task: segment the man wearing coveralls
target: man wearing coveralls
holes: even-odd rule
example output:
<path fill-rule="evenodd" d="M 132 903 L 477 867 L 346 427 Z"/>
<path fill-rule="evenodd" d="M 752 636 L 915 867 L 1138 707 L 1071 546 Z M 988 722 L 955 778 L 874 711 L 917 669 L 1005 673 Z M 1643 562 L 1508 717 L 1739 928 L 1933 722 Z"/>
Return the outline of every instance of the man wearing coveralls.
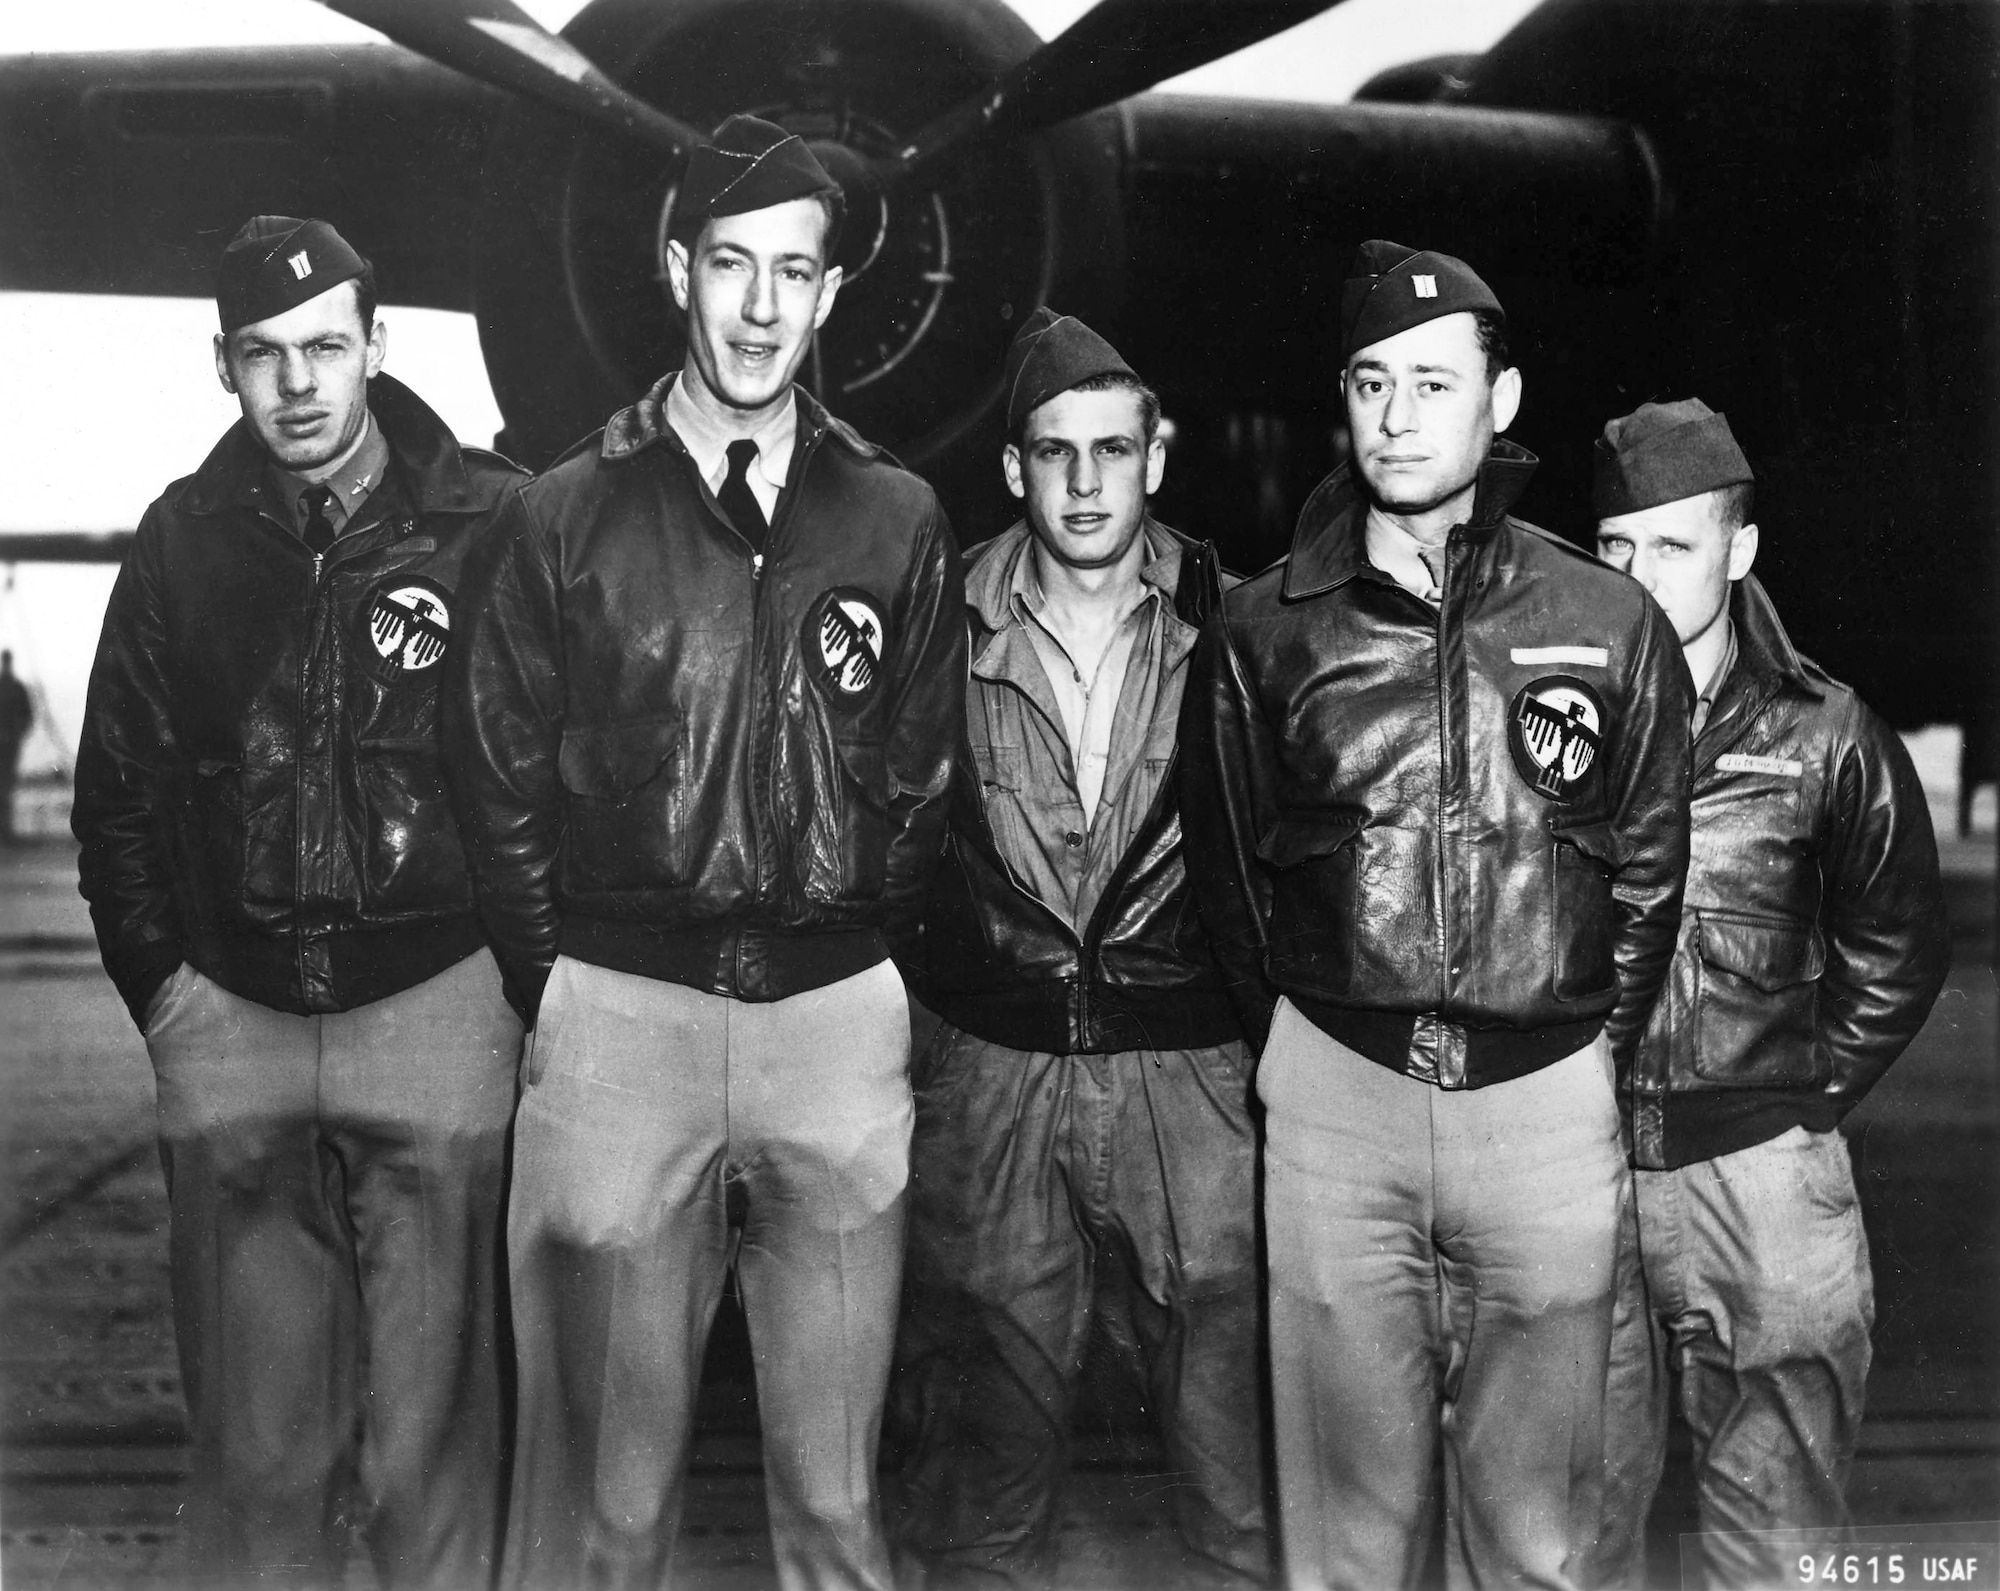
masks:
<path fill-rule="evenodd" d="M 1048 1585 L 1056 1570 L 1057 1494 L 1077 1385 L 1098 1299 L 1113 1300 L 1109 1325 L 1142 1363 L 1176 1483 L 1172 1492 L 1183 1537 L 1219 1581 L 1261 1577 L 1268 1568 L 1252 1125 L 1247 1047 L 1188 896 L 1172 767 L 1188 655 L 1223 586 L 1213 546 L 1185 540 L 1146 511 L 1166 461 L 1157 400 L 1108 343 L 1077 319 L 1040 308 L 1020 330 L 1008 360 L 1006 478 L 1026 518 L 976 552 L 966 575 L 972 671 L 950 834 L 911 966 L 920 994 L 945 1019 L 917 1069 L 910 1251 L 899 1364 L 916 1425 L 901 1539 L 930 1569 L 929 1585 Z"/>

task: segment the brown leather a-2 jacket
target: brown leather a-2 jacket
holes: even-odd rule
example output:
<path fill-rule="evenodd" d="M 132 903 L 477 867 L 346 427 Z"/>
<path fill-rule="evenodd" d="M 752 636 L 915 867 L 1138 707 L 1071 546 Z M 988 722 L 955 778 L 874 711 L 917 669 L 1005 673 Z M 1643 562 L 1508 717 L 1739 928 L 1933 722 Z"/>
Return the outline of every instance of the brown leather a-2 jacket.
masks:
<path fill-rule="evenodd" d="M 1924 793 L 1901 741 L 1852 692 L 1795 651 L 1764 591 L 1752 575 L 1738 582 L 1730 603 L 1738 654 L 1694 749 L 1692 853 L 1678 943 L 1667 984 L 1621 1089 L 1638 1166 L 1665 1169 L 1750 1147 L 1798 1125 L 1828 1131 L 1866 1094 L 1922 1026 L 1949 968 L 1949 940 L 1936 849 Z"/>
<path fill-rule="evenodd" d="M 747 1000 L 781 999 L 879 964 L 898 922 L 913 922 L 940 851 L 966 682 L 962 579 L 952 534 L 932 489 L 802 393 L 790 475 L 760 554 L 731 525 L 663 415 L 670 377 L 513 497 L 468 578 L 476 594 L 448 684 L 442 732 L 480 905 L 516 1005 L 531 1022 L 556 954 Z"/>
<path fill-rule="evenodd" d="M 91 680 L 71 822 L 81 845 L 80 874 L 107 969 L 137 1022 L 153 994 L 183 959 L 231 992 L 288 1013 L 333 1012 L 378 1000 L 431 977 L 484 944 L 459 839 L 445 796 L 437 732 L 438 684 L 461 632 L 461 568 L 506 491 L 525 474 L 502 457 L 459 445 L 437 415 L 398 381 L 376 376 L 368 400 L 395 462 L 321 564 L 264 489 L 268 457 L 244 421 L 230 428 L 196 474 L 175 483 L 147 510 L 110 599 Z"/>
<path fill-rule="evenodd" d="M 1441 606 L 1435 610 L 1368 562 L 1364 538 L 1366 505 L 1344 468 L 1327 479 L 1303 508 L 1290 557 L 1232 590 L 1198 647 L 1182 710 L 1182 804 L 1190 879 L 1250 1031 L 1260 1041 L 1279 993 L 1329 1034 L 1381 1064 L 1446 1088 L 1474 1088 L 1531 1072 L 1583 1047 L 1602 1029 L 1629 1062 L 1671 959 L 1686 865 L 1690 684 L 1671 625 L 1639 585 L 1565 542 L 1505 514 L 1534 469 L 1533 455 L 1501 439 L 1482 469 L 1470 519 L 1449 533 Z"/>

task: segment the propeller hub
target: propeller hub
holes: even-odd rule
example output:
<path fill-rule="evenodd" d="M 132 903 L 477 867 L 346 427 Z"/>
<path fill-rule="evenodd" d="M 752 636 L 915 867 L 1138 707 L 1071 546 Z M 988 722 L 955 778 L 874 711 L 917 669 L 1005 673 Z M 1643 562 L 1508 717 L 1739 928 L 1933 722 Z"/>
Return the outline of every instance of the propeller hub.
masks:
<path fill-rule="evenodd" d="M 877 164 L 846 143 L 823 137 L 807 138 L 807 147 L 842 188 L 845 207 L 842 235 L 835 260 L 849 282 L 860 278 L 880 259 L 890 231 L 889 197 L 879 177 Z"/>

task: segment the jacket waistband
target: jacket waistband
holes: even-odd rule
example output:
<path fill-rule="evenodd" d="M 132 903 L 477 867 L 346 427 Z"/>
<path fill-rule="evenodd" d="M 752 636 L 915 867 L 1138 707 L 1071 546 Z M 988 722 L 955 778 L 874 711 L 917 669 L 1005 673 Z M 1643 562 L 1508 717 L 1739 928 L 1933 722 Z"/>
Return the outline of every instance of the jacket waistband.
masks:
<path fill-rule="evenodd" d="M 206 928 L 191 936 L 185 959 L 228 992 L 277 1010 L 298 1014 L 321 1014 L 358 1008 L 417 986 L 484 947 L 486 940 L 476 914 L 468 913 L 444 919 L 428 919 L 375 928 L 337 930 L 307 936 L 317 957 L 324 957 L 325 984 L 333 991 L 332 998 L 308 1000 L 301 988 L 299 941 L 295 934 L 264 935 Z"/>
<path fill-rule="evenodd" d="M 774 1001 L 820 988 L 862 972 L 888 958 L 881 934 L 872 928 L 795 931 L 741 925 L 726 921 L 671 929 L 629 920 L 569 915 L 563 919 L 559 952 L 591 964 L 751 1002 Z"/>
<path fill-rule="evenodd" d="M 1125 1051 L 1206 1048 L 1240 1039 L 1243 1033 L 1227 996 L 1220 988 L 1136 989 L 1072 978 L 1038 983 L 1001 991 L 962 992 L 937 989 L 932 996 L 936 1013 L 959 1028 L 989 1042 L 1024 1051 L 1057 1054 L 1112 1053 Z"/>
<path fill-rule="evenodd" d="M 1471 1089 L 1511 1080 L 1538 1071 L 1586 1047 L 1605 1026 L 1602 1014 L 1579 1021 L 1535 1029 L 1463 1028 L 1465 1062 L 1463 1079 L 1437 1083 L 1439 1087 Z M 1372 1061 L 1409 1076 L 1411 1045 L 1418 1019 L 1408 1014 L 1339 1006 L 1291 991 L 1287 996 L 1304 1016 L 1324 1033 Z"/>

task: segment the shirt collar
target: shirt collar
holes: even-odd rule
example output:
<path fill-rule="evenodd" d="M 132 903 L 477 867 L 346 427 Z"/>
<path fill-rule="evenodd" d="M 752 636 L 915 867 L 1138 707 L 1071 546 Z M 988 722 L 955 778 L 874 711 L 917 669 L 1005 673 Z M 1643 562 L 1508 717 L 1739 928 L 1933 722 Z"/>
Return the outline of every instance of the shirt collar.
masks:
<path fill-rule="evenodd" d="M 1698 693 L 1698 701 L 1703 704 L 1704 718 L 1712 709 L 1716 699 L 1732 671 L 1738 655 L 1738 645 L 1734 621 L 1725 613 L 1723 621 L 1727 627 L 1725 648 L 1710 678 Z"/>
<path fill-rule="evenodd" d="M 292 517 L 301 524 L 305 516 L 299 502 L 300 494 L 315 483 L 328 487 L 332 493 L 328 511 L 330 519 L 337 527 L 349 520 L 374 489 L 378 487 L 391 461 L 391 452 L 371 409 L 368 413 L 363 437 L 350 458 L 339 468 L 317 483 L 272 463 L 271 478 L 278 495 Z"/>
<path fill-rule="evenodd" d="M 1367 557 L 1371 564 L 1420 597 L 1437 585 L 1422 554 L 1427 550 L 1442 555 L 1443 548 L 1429 549 L 1409 532 L 1386 517 L 1363 511 L 1364 544 Z"/>
<path fill-rule="evenodd" d="M 1121 619 L 1157 597 L 1164 606 L 1172 603 L 1177 591 L 1181 565 L 1180 550 L 1171 537 L 1148 516 L 1141 529 L 1147 546 L 1147 559 L 1140 569 L 1140 585 Z M 1040 617 L 1047 602 L 1039 584 L 1032 557 L 1033 535 L 1024 524 L 1020 526 L 1020 544 L 1012 551 L 1007 587 L 1010 603 L 1017 613 Z"/>
<path fill-rule="evenodd" d="M 687 449 L 703 479 L 715 490 L 727 475 L 727 446 L 744 437 L 714 424 L 685 393 L 683 381 L 677 376 L 666 394 L 665 418 Z M 798 404 L 795 390 L 770 418 L 747 438 L 758 443 L 757 469 L 775 490 L 784 488 L 798 432 Z"/>

